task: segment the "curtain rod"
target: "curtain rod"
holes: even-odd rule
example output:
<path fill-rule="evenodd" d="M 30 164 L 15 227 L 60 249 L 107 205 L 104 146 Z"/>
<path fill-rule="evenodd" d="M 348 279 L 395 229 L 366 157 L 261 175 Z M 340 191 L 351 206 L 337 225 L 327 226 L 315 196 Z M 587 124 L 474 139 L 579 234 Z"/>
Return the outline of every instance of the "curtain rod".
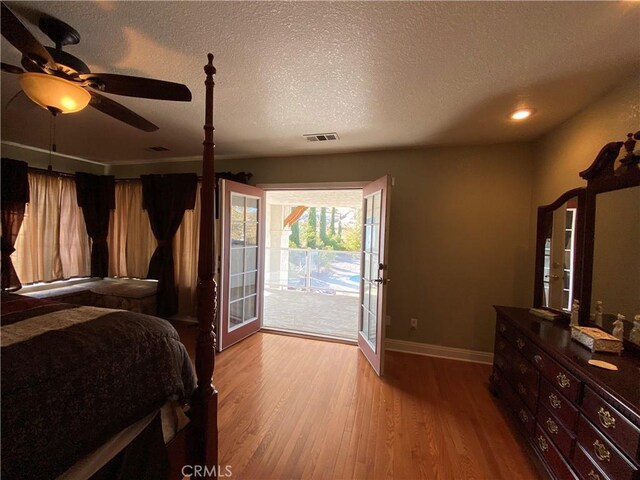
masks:
<path fill-rule="evenodd" d="M 34 167 L 28 166 L 28 171 L 36 173 L 43 173 L 55 176 L 64 177 L 75 178 L 75 174 L 68 173 L 64 172 L 59 172 L 57 171 Z"/>
<path fill-rule="evenodd" d="M 75 174 L 64 172 L 55 171 L 42 168 L 28 166 L 28 171 L 35 173 L 42 173 L 60 177 L 75 178 L 76 176 Z M 118 182 L 132 182 L 141 181 L 140 177 L 136 178 L 116 178 L 115 181 Z M 202 181 L 202 176 L 197 176 L 198 181 Z"/>

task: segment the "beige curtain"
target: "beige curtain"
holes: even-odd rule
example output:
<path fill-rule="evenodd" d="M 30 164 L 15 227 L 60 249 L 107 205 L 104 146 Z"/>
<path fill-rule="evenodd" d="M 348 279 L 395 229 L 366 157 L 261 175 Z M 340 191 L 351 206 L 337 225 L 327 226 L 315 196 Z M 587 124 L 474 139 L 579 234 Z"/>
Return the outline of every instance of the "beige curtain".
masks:
<path fill-rule="evenodd" d="M 29 172 L 30 200 L 26 207 L 24 221 L 15 246 L 16 250 L 12 257 L 17 274 L 23 284 L 90 275 L 90 241 L 86 231 L 81 210 L 77 207 L 75 181 L 70 178 L 64 178 L 41 173 Z"/>
<path fill-rule="evenodd" d="M 198 183 L 195 206 L 193 210 L 186 210 L 181 224 L 173 240 L 173 246 L 175 278 L 178 291 L 179 316 L 196 316 L 196 298 L 198 251 L 200 224 L 200 200 L 201 182 Z"/>
<path fill-rule="evenodd" d="M 60 180 L 60 258 L 64 278 L 84 276 L 89 276 L 91 272 L 91 241 L 87 233 L 82 210 L 77 204 L 76 186 L 75 179 L 63 177 Z"/>
<path fill-rule="evenodd" d="M 146 278 L 150 259 L 158 244 L 152 232 L 147 212 L 142 207 L 142 185 L 140 181 L 117 181 L 115 186 L 116 204 L 115 210 L 111 212 L 108 241 L 110 255 L 109 260 L 109 275 L 123 277 Z"/>
<path fill-rule="evenodd" d="M 115 190 L 116 196 L 116 208 L 111 214 L 108 240 L 110 256 L 109 265 L 109 276 L 146 278 L 150 259 L 157 245 L 155 238 L 152 232 L 147 212 L 142 209 L 142 185 L 140 181 L 117 181 Z M 176 284 L 178 289 L 180 316 L 196 316 L 195 294 L 196 296 L 198 251 L 200 216 L 200 195 L 201 183 L 198 183 L 195 208 L 185 212 L 182 222 L 174 238 L 173 245 Z"/>

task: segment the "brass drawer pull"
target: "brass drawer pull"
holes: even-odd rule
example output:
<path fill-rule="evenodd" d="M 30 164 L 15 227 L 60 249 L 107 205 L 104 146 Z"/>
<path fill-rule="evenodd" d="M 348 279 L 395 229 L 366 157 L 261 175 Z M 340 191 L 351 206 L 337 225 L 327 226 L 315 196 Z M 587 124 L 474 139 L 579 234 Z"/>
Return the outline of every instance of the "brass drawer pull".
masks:
<path fill-rule="evenodd" d="M 553 434 L 557 434 L 558 432 L 558 427 L 556 423 L 550 418 L 549 417 L 546 421 L 546 425 L 549 432 Z"/>
<path fill-rule="evenodd" d="M 595 454 L 599 460 L 604 461 L 610 462 L 610 452 L 606 449 L 605 445 L 598 440 L 596 439 L 593 445 Z"/>
<path fill-rule="evenodd" d="M 545 438 L 541 435 L 537 438 L 540 449 L 544 452 L 546 452 L 548 449 L 548 444 Z"/>
<path fill-rule="evenodd" d="M 521 409 L 519 413 L 520 418 L 523 423 L 527 423 L 529 419 L 529 417 L 527 413 L 523 410 Z"/>
<path fill-rule="evenodd" d="M 560 409 L 561 407 L 561 403 L 557 396 L 553 393 L 552 392 L 549 396 L 550 405 L 555 409 Z"/>
<path fill-rule="evenodd" d="M 527 373 L 528 369 L 526 365 L 524 363 L 520 363 L 519 367 L 520 369 L 520 371 L 523 375 Z"/>
<path fill-rule="evenodd" d="M 499 330 L 502 334 L 503 333 L 506 331 L 506 325 L 505 327 L 504 323 L 500 323 L 499 326 Z"/>
<path fill-rule="evenodd" d="M 564 389 L 570 387 L 570 381 L 569 379 L 564 373 L 560 372 L 557 376 L 557 381 L 560 387 Z"/>
<path fill-rule="evenodd" d="M 600 480 L 600 476 L 597 474 L 592 470 L 589 471 L 588 476 L 589 480 Z"/>
<path fill-rule="evenodd" d="M 616 419 L 612 416 L 610 412 L 605 410 L 602 406 L 597 412 L 601 423 L 603 427 L 608 429 L 611 428 L 615 428 Z"/>
<path fill-rule="evenodd" d="M 518 338 L 516 341 L 517 346 L 520 350 L 521 349 L 524 347 L 525 343 L 522 339 L 523 338 Z"/>
<path fill-rule="evenodd" d="M 526 388 L 520 383 L 518 383 L 517 388 L 518 388 L 518 392 L 522 395 L 525 395 L 526 393 Z"/>
<path fill-rule="evenodd" d="M 533 357 L 536 364 L 537 365 L 540 367 L 542 367 L 544 363 L 543 360 L 543 358 L 539 355 L 537 354 Z"/>

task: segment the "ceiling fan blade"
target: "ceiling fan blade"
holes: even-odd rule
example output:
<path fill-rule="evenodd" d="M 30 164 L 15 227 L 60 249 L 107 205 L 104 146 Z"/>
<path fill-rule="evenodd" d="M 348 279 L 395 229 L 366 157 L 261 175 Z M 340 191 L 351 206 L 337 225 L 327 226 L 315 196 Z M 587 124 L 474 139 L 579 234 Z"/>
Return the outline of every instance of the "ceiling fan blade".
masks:
<path fill-rule="evenodd" d="M 90 92 L 92 98 L 89 105 L 105 114 L 146 132 L 151 132 L 156 131 L 160 128 L 158 127 L 122 105 L 104 96 L 94 92 Z"/>
<path fill-rule="evenodd" d="M 1 62 L 1 70 L 9 73 L 16 74 L 20 74 L 24 73 L 24 70 L 20 67 L 9 64 L 7 64 L 3 62 Z"/>
<path fill-rule="evenodd" d="M 192 98 L 191 92 L 186 85 L 166 81 L 123 75 L 103 73 L 92 73 L 79 76 L 80 78 L 95 82 L 97 88 L 107 93 L 128 96 L 143 98 L 164 100 L 189 102 Z"/>
<path fill-rule="evenodd" d="M 53 70 L 57 70 L 57 65 L 49 53 L 22 23 L 14 13 L 3 3 L 1 5 L 1 34 L 17 49 L 23 54 L 35 61 L 46 65 Z"/>

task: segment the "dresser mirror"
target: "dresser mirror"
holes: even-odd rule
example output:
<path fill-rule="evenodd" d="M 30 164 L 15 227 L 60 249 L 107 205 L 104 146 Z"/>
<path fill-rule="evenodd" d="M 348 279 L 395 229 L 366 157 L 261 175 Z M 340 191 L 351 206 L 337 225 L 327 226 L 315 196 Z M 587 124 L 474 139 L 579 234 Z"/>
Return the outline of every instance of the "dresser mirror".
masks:
<path fill-rule="evenodd" d="M 538 209 L 535 286 L 534 295 L 534 306 L 564 313 L 570 312 L 572 302 L 574 298 L 579 298 L 581 264 L 575 259 L 579 258 L 584 233 L 583 218 L 585 188 L 578 188 L 565 193 L 554 202 Z"/>
<path fill-rule="evenodd" d="M 585 231 L 581 314 L 580 319 L 582 324 L 596 326 L 613 333 L 614 322 L 619 314 L 624 315 L 624 338 L 630 341 L 630 334 L 634 325 L 634 317 L 640 313 L 640 156 L 635 149 L 634 135 L 629 134 L 626 142 L 614 142 L 604 147 L 590 168 L 579 175 L 588 181 L 585 194 Z M 640 131 L 635 137 L 640 138 Z"/>
<path fill-rule="evenodd" d="M 596 197 L 595 220 L 593 242 L 593 262 L 590 313 L 590 321 L 610 332 L 618 314 L 625 315 L 624 328 L 625 338 L 629 338 L 629 334 L 633 326 L 634 315 L 640 314 L 640 186 L 600 193 Z"/>

